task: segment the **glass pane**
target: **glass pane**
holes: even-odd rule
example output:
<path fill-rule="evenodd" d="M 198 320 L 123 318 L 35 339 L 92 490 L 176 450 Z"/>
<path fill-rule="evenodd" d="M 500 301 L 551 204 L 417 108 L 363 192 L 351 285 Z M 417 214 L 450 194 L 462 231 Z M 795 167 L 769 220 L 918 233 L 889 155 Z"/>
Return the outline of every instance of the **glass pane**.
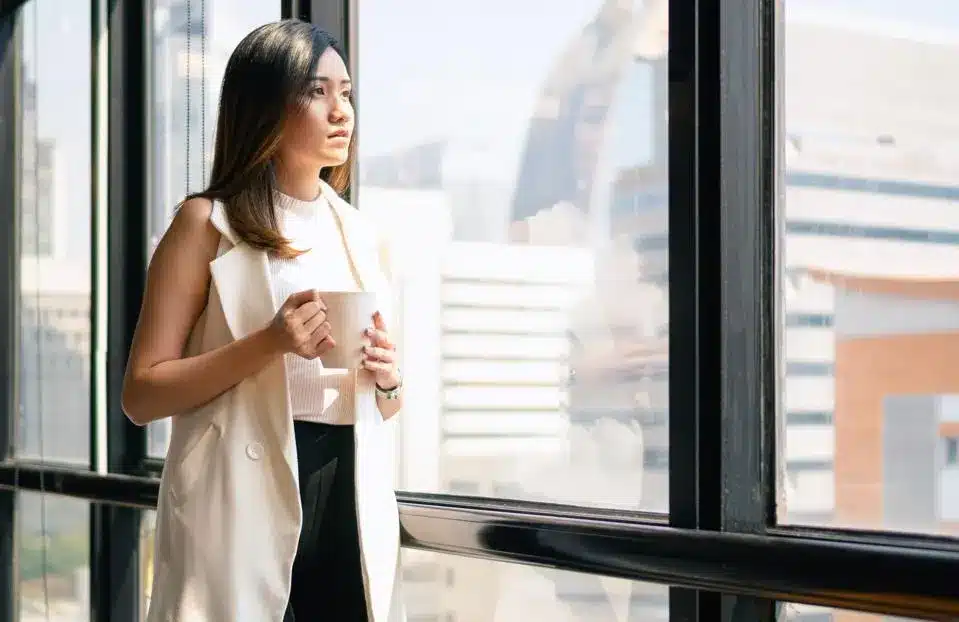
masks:
<path fill-rule="evenodd" d="M 433 620 L 445 622 L 527 622 L 531 620 L 549 620 L 553 622 L 668 622 L 668 588 L 664 586 L 596 576 L 566 571 L 413 550 L 403 550 L 402 568 L 406 609 L 409 620 Z"/>
<path fill-rule="evenodd" d="M 785 204 L 779 207 L 785 233 L 782 286 L 784 313 L 784 386 L 780 466 L 784 471 L 779 518 L 783 522 L 959 535 L 959 408 L 959 271 L 959 127 L 954 112 L 959 104 L 959 86 L 941 77 L 959 65 L 959 4 L 932 0 L 903 3 L 856 0 L 792 0 L 785 3 L 785 138 Z"/>
<path fill-rule="evenodd" d="M 21 492 L 18 499 L 18 591 L 21 622 L 76 621 L 89 620 L 89 595 L 90 591 L 89 560 L 89 504 L 84 501 L 60 496 Z"/>
<path fill-rule="evenodd" d="M 145 619 L 149 606 L 152 591 L 155 529 L 156 511 L 143 511 L 142 516 L 140 539 L 140 584 L 143 590 L 142 594 L 140 618 Z"/>
<path fill-rule="evenodd" d="M 780 618 L 784 622 L 911 622 L 912 618 L 889 616 L 835 609 L 815 606 L 790 603 L 783 603 Z"/>
<path fill-rule="evenodd" d="M 558 622 L 668 622 L 668 587 L 557 570 L 407 549 L 402 549 L 402 567 L 403 594 L 409 621 L 472 622 L 525 622 L 542 619 Z M 147 610 L 151 592 L 155 512 L 145 512 L 141 537 L 141 584 L 143 588 L 142 612 Z"/>
<path fill-rule="evenodd" d="M 89 465 L 90 396 L 91 216 L 91 86 L 91 9 L 89 1 L 66 0 L 32 0 L 22 10 L 21 134 L 20 198 L 19 202 L 21 279 L 19 405 L 17 451 L 20 457 Z"/>
<path fill-rule="evenodd" d="M 668 435 L 667 181 L 666 124 L 666 1 L 491 0 L 438 3 L 430 0 L 365 0 L 359 4 L 359 208 L 373 215 L 393 246 L 402 318 L 391 330 L 399 336 L 406 377 L 406 403 L 401 419 L 400 488 L 660 511 L 667 511 Z"/>
<path fill-rule="evenodd" d="M 150 117 L 153 145 L 151 196 L 147 215 L 151 254 L 169 224 L 176 206 L 188 193 L 203 189 L 210 173 L 216 112 L 220 84 L 229 55 L 242 38 L 257 26 L 280 18 L 280 3 L 275 1 L 251 0 L 153 0 L 153 29 L 150 57 L 153 90 Z M 148 453 L 155 457 L 164 457 L 169 440 L 170 420 L 163 420 L 148 427 Z"/>

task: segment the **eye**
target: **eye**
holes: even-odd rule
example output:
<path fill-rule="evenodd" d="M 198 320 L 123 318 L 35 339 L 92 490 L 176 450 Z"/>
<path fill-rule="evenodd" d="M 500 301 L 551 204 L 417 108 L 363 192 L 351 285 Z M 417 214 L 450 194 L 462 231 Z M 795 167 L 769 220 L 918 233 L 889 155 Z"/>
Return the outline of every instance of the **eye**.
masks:
<path fill-rule="evenodd" d="M 344 99 L 349 100 L 352 96 L 352 90 L 345 90 L 341 95 Z"/>
<path fill-rule="evenodd" d="M 325 91 L 324 87 L 321 86 L 317 86 L 319 87 L 316 87 L 311 91 L 311 95 L 316 96 L 323 96 L 325 95 Z"/>

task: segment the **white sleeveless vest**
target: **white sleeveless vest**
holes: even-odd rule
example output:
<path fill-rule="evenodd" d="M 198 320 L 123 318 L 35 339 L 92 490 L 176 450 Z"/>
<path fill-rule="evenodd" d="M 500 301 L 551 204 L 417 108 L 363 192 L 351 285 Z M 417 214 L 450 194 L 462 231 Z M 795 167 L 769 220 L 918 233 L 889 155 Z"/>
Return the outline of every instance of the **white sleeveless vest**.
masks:
<path fill-rule="evenodd" d="M 173 418 L 171 439 L 160 487 L 155 536 L 154 574 L 147 622 L 282 622 L 290 590 L 291 572 L 302 521 L 296 450 L 283 358 L 279 357 L 266 368 L 205 405 Z M 371 379 L 365 373 L 356 390 L 356 497 L 365 589 L 371 622 L 401 622 L 406 619 L 399 587 L 399 519 L 393 485 L 393 421 L 384 421 L 377 407 Z M 222 205 L 215 202 L 210 220 L 229 244 L 211 264 L 211 283 L 208 303 L 189 340 L 188 356 L 210 350 L 246 336 L 266 326 L 275 314 L 267 255 L 239 241 L 228 224 Z M 338 197 L 325 183 L 322 189 L 342 222 L 344 241 L 360 282 L 383 298 L 385 316 L 391 293 L 379 243 L 357 210 Z M 340 622 L 333 610 L 320 621 Z"/>

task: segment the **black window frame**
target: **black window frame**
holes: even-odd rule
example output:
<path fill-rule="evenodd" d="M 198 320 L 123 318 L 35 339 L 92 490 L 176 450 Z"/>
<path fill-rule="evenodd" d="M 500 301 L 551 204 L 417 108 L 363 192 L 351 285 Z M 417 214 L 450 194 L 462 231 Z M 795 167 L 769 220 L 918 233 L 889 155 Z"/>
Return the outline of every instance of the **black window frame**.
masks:
<path fill-rule="evenodd" d="M 776 212 L 784 183 L 780 157 L 782 95 L 777 80 L 782 51 L 782 3 L 777 0 L 672 1 L 669 10 L 668 104 L 670 347 L 670 514 L 658 515 L 452 495 L 398 492 L 404 546 L 492 560 L 528 563 L 670 585 L 670 620 L 773 621 L 777 599 L 935 620 L 959 617 L 959 601 L 952 580 L 959 571 L 959 541 L 943 537 L 776 525 L 782 417 L 777 419 L 780 323 L 777 244 L 783 225 Z M 108 62 L 105 74 L 93 64 L 94 168 L 105 154 L 107 188 L 91 188 L 96 202 L 106 196 L 108 218 L 108 248 L 94 244 L 93 253 L 106 253 L 107 274 L 96 274 L 93 282 L 107 286 L 106 330 L 105 404 L 93 403 L 92 411 L 106 413 L 106 446 L 100 445 L 91 416 L 91 469 L 18 461 L 13 452 L 17 402 L 14 394 L 18 329 L 18 252 L 0 252 L 0 416 L 0 524 L 15 526 L 16 489 L 61 494 L 91 501 L 91 620 L 138 619 L 140 602 L 139 539 L 143 511 L 156 506 L 161 462 L 146 457 L 146 431 L 128 422 L 120 409 L 120 385 L 145 279 L 150 90 L 147 51 L 151 12 L 141 0 L 93 0 L 95 36 L 107 36 Z M 18 37 L 16 15 L 22 0 L 5 1 L 0 12 L 0 207 L 17 205 Z M 362 31 L 354 8 L 359 0 L 279 0 L 282 14 L 320 23 L 353 50 Z M 0 618 L 16 619 L 15 529 L 0 529 Z M 18 210 L 0 208 L 0 249 L 18 249 Z"/>
<path fill-rule="evenodd" d="M 0 450 L 0 464 L 7 464 L 11 460 L 16 439 L 16 427 L 19 400 L 15 392 L 19 345 L 19 272 L 19 209 L 0 209 L 0 247 L 9 251 L 0 253 L 0 383 Z M 7 113 L 20 110 L 19 74 L 21 62 L 20 55 L 21 37 L 19 25 L 11 20 L 1 20 L 0 25 L 0 127 L 0 206 L 13 206 L 18 204 L 18 175 L 20 158 L 19 137 L 19 115 Z M 16 612 L 15 568 L 17 542 L 16 523 L 16 493 L 3 488 L 0 492 L 0 522 L 4 527 L 0 532 L 0 618 L 14 620 Z"/>

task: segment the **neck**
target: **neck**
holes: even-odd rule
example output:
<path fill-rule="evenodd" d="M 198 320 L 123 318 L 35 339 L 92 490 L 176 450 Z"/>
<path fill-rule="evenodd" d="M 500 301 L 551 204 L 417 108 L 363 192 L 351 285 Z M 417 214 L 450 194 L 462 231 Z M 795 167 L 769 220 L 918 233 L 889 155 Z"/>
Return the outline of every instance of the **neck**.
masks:
<path fill-rule="evenodd" d="M 321 168 L 309 165 L 295 165 L 277 160 L 275 164 L 275 172 L 277 189 L 284 194 L 298 200 L 305 201 L 312 201 L 319 196 L 321 187 L 320 176 Z"/>

